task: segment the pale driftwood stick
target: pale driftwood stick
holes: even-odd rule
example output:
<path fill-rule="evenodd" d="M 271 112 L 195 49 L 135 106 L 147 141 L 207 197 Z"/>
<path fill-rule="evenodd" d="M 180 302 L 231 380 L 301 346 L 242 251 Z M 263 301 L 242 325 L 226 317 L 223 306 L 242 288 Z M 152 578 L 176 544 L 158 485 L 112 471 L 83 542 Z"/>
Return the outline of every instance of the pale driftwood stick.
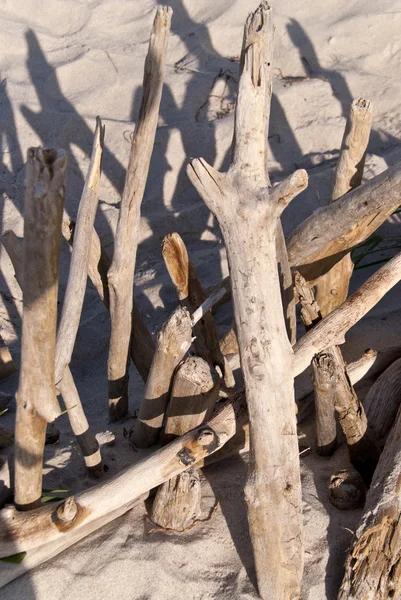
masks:
<path fill-rule="evenodd" d="M 133 299 L 131 342 L 131 357 L 142 379 L 146 383 L 152 362 L 155 346 L 153 339 L 144 322 L 140 311 L 134 297 Z M 91 247 L 88 269 L 88 275 L 97 291 L 106 308 L 109 310 L 109 295 L 107 275 L 111 262 L 107 253 L 101 244 L 100 239 L 95 229 L 92 230 Z M 63 226 L 62 232 L 66 240 L 72 245 L 73 241 L 75 224 L 70 219 L 66 213 L 64 213 Z"/>
<path fill-rule="evenodd" d="M 300 339 L 294 346 L 294 356 L 293 371 L 294 377 L 304 371 L 308 366 L 314 355 L 325 348 L 343 343 L 345 333 L 382 299 L 381 298 L 401 279 L 401 252 L 382 267 L 339 307 L 328 315 Z"/>
<path fill-rule="evenodd" d="M 337 428 L 335 416 L 335 405 L 336 385 L 335 373 L 331 367 L 331 362 L 327 360 L 327 353 L 324 351 L 314 356 L 311 363 L 314 391 L 316 418 L 316 452 L 322 456 L 330 456 L 334 451 L 337 445 Z M 317 323 L 321 320 L 320 308 L 315 298 L 312 290 L 299 272 L 295 272 L 294 279 L 295 286 L 301 306 L 301 317 L 307 332 Z"/>
<path fill-rule="evenodd" d="M 179 365 L 175 373 L 170 400 L 166 414 L 166 421 L 163 442 L 168 443 L 177 437 L 186 433 L 211 418 L 217 398 L 220 385 L 220 379 L 215 369 L 200 357 L 189 357 Z M 163 483 L 157 491 L 152 507 L 151 518 L 153 522 L 164 528 L 183 532 L 201 517 L 201 485 L 198 471 L 192 466 L 188 470 Z"/>
<path fill-rule="evenodd" d="M 277 227 L 276 238 L 276 247 L 279 278 L 281 289 L 282 302 L 285 321 L 287 332 L 291 345 L 295 344 L 296 340 L 296 305 L 294 295 L 293 279 L 289 263 L 285 239 L 280 219 Z"/>
<path fill-rule="evenodd" d="M 222 305 L 230 300 L 232 296 L 230 276 L 227 276 L 222 280 L 206 288 L 206 293 L 208 296 L 220 289 L 223 288 L 225 289 L 225 293 L 216 306 Z"/>
<path fill-rule="evenodd" d="M 383 447 L 387 436 L 396 419 L 397 413 L 401 403 L 401 357 L 386 369 L 372 386 L 367 395 L 364 402 L 364 406 L 369 426 L 378 442 L 381 447 Z"/>
<path fill-rule="evenodd" d="M 336 168 L 334 185 L 331 199 L 331 203 L 336 201 L 348 192 L 361 184 L 366 154 L 372 123 L 372 107 L 370 102 L 362 98 L 358 98 L 352 102 L 350 109 L 342 142 L 339 159 Z M 316 282 L 316 296 L 323 318 L 335 308 L 345 301 L 348 295 L 349 283 L 353 270 L 353 264 L 349 252 L 322 277 Z"/>
<path fill-rule="evenodd" d="M 172 11 L 169 7 L 160 6 L 157 10 L 152 29 L 148 54 L 145 62 L 142 101 L 138 121 L 133 135 L 129 162 L 116 233 L 113 259 L 108 274 L 110 300 L 111 334 L 108 364 L 109 394 L 109 409 L 111 419 L 118 419 L 124 417 L 128 410 L 128 369 L 130 349 L 133 297 L 134 272 L 139 235 L 140 209 L 144 193 L 155 136 L 162 90 L 164 69 Z"/>
<path fill-rule="evenodd" d="M 68 280 L 64 298 L 60 322 L 57 334 L 55 378 L 57 387 L 63 378 L 64 370 L 70 363 L 80 320 L 85 292 L 91 248 L 91 238 L 99 197 L 99 191 L 101 171 L 101 164 L 104 141 L 104 128 L 99 117 L 97 117 L 91 158 L 88 171 L 79 205 L 77 219 L 74 230 L 74 243 L 72 251 Z"/>
<path fill-rule="evenodd" d="M 192 314 L 204 301 L 206 297 L 198 277 L 197 271 L 189 258 L 186 247 L 179 233 L 173 233 L 166 236 L 163 241 L 162 252 L 167 269 L 177 292 L 181 305 L 187 307 Z M 222 373 L 227 387 L 233 387 L 235 383 L 231 369 L 220 348 L 216 329 L 211 312 L 207 312 L 194 328 L 193 333 L 195 337 L 194 345 L 195 353 L 212 366 L 219 366 Z"/>
<path fill-rule="evenodd" d="M 139 411 L 133 435 L 133 441 L 136 446 L 144 448 L 155 444 L 159 438 L 168 401 L 172 378 L 175 369 L 186 353 L 192 342 L 192 326 L 191 317 L 188 310 L 180 307 L 172 314 L 163 326 L 157 336 L 156 347 L 142 402 Z"/>
<path fill-rule="evenodd" d="M 295 230 L 287 240 L 287 249 L 291 267 L 297 268 L 308 281 L 313 281 L 325 273 L 349 251 L 372 234 L 401 204 L 401 163 L 399 162 L 364 184 L 346 194 L 343 198 L 322 208 L 318 209 Z"/>
<path fill-rule="evenodd" d="M 2 557 L 40 547 L 53 542 L 85 527 L 90 523 L 97 520 L 130 503 L 146 492 L 185 470 L 192 464 L 196 464 L 222 447 L 236 433 L 236 421 L 246 409 L 245 397 L 238 396 L 225 403 L 209 422 L 177 439 L 105 482 L 75 495 L 61 504 L 50 506 L 46 505 L 28 515 L 18 512 L 12 507 L 0 511 L 0 556 Z M 4 580 L 0 579 L 0 584 L 4 586 Z"/>
<path fill-rule="evenodd" d="M 166 413 L 166 421 L 163 440 L 168 443 L 177 437 L 196 427 L 206 420 L 211 419 L 218 396 L 220 384 L 218 375 L 214 368 L 200 357 L 195 356 L 186 358 L 175 372 L 170 401 Z"/>
<path fill-rule="evenodd" d="M 8 377 L 15 372 L 17 369 L 13 360 L 10 352 L 8 346 L 4 342 L 0 335 L 0 381 Z"/>
<path fill-rule="evenodd" d="M 15 434 L 15 503 L 19 509 L 28 510 L 39 505 L 42 491 L 42 465 L 47 421 L 53 421 L 61 412 L 57 401 L 54 375 L 57 314 L 57 296 L 61 222 L 63 209 L 67 158 L 65 152 L 51 149 L 29 148 L 27 157 L 24 211 L 24 282 L 21 364 L 17 403 Z"/>
<path fill-rule="evenodd" d="M 85 460 L 86 466 L 90 474 L 99 477 L 103 474 L 103 467 L 98 443 L 94 435 L 90 429 L 82 405 L 80 398 L 68 365 L 65 369 L 64 377 L 59 386 L 60 390 L 65 406 L 68 410 L 68 417 L 73 431 L 76 436 Z M 22 266 L 23 244 L 23 239 L 17 237 L 13 231 L 9 230 L 3 234 L 1 240 L 14 267 L 15 277 L 22 291 L 24 287 Z"/>
<path fill-rule="evenodd" d="M 367 496 L 363 515 L 353 540 L 346 562 L 345 573 L 338 597 L 339 600 L 378 600 L 399 599 L 401 586 L 401 496 L 400 492 L 401 470 L 401 411 L 399 411 L 394 425 L 388 438 L 373 477 Z"/>
<path fill-rule="evenodd" d="M 264 0 L 257 10 L 249 16 L 245 26 L 233 148 L 233 161 L 227 174 L 220 174 L 202 159 L 192 160 L 187 171 L 191 181 L 218 221 L 225 241 L 230 268 L 235 317 L 251 425 L 250 470 L 246 490 L 250 531 L 254 552 L 259 592 L 262 598 L 282 600 L 299 596 L 303 564 L 301 490 L 292 370 L 292 350 L 285 327 L 277 262 L 276 235 L 281 213 L 289 202 L 307 186 L 307 173 L 300 170 L 274 188 L 269 188 L 267 169 L 267 136 L 272 83 L 272 68 L 273 25 L 270 7 Z"/>

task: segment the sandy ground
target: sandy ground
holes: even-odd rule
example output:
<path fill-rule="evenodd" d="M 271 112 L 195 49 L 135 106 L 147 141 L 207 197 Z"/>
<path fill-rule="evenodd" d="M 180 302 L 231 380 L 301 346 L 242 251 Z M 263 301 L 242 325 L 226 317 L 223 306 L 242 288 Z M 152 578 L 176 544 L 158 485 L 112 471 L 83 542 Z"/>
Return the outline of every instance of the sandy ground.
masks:
<path fill-rule="evenodd" d="M 156 0 L 4 0 L 0 4 L 0 184 L 2 196 L 1 231 L 12 229 L 22 236 L 24 163 L 27 147 L 38 144 L 66 148 L 69 156 L 66 208 L 74 218 L 88 165 L 96 115 L 100 115 L 107 128 L 100 203 L 95 227 L 111 255 L 131 136 L 139 108 L 143 67 Z M 401 50 L 401 8 L 398 0 L 368 1 L 328 0 L 324 5 L 311 1 L 273 0 L 276 27 L 274 96 L 272 100 L 269 169 L 273 182 L 300 166 L 308 170 L 310 187 L 290 205 L 282 219 L 287 234 L 317 207 L 326 204 L 349 105 L 354 97 L 364 96 L 374 103 L 374 123 L 365 173 L 368 179 L 401 158 L 400 134 Z M 247 0 L 170 0 L 174 11 L 159 124 L 143 206 L 135 285 L 136 298 L 152 333 L 178 304 L 162 260 L 160 245 L 164 235 L 175 230 L 182 234 L 205 287 L 228 273 L 223 241 L 218 226 L 186 178 L 185 167 L 190 156 L 203 156 L 218 169 L 226 169 L 229 156 L 243 23 L 247 15 L 258 3 Z M 41 567 L 9 584 L 0 593 L 2 600 L 55 600 L 129 598 L 140 600 L 194 600 L 256 598 L 254 570 L 243 495 L 247 456 L 231 459 L 203 470 L 203 492 L 205 516 L 217 498 L 221 503 L 213 519 L 181 535 L 147 534 L 150 526 L 143 504 Z M 327 485 L 331 474 L 348 465 L 344 444 L 331 459 L 319 459 L 313 451 L 302 460 L 306 558 L 302 599 L 308 600 L 334 599 L 341 579 L 345 553 L 359 518 L 359 511 L 339 512 L 327 502 Z M 71 368 L 91 424 L 96 431 L 114 430 L 117 444 L 102 450 L 111 476 L 138 459 L 122 433 L 134 422 L 108 424 L 107 390 L 108 314 L 89 282 Z M 399 285 L 349 333 L 344 351 L 347 359 L 357 358 L 366 347 L 380 348 L 399 344 L 401 292 Z M 60 487 L 75 491 L 91 485 L 65 415 L 59 419 L 60 444 L 46 448 L 44 488 Z M 1 333 L 19 364 L 22 299 L 5 252 L 1 248 L 0 303 Z M 130 411 L 136 410 L 144 386 L 133 366 L 130 377 Z M 385 240 L 400 239 L 400 223 L 396 214 L 379 230 Z M 60 297 L 62 303 L 69 261 L 67 244 L 62 247 Z M 231 307 L 217 310 L 216 319 L 221 331 L 231 322 Z M 378 266 L 356 270 L 351 284 L 354 290 Z M 311 425 L 300 428 L 303 445 L 314 445 Z M 0 385 L 5 392 L 15 392 L 19 377 L 13 376 Z M 16 412 L 13 404 L 1 421 L 11 425 Z M 374 254 L 372 261 L 393 255 L 394 251 Z"/>

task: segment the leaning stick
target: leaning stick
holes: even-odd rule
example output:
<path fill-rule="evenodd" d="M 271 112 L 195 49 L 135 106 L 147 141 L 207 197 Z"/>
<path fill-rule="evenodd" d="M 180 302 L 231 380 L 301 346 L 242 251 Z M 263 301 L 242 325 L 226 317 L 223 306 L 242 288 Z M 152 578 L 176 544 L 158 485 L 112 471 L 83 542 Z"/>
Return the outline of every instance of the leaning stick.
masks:
<path fill-rule="evenodd" d="M 372 107 L 370 102 L 362 98 L 358 98 L 352 102 L 342 142 L 340 154 L 335 173 L 335 180 L 331 199 L 331 203 L 336 201 L 348 192 L 361 185 L 366 154 L 372 123 Z M 323 276 L 316 282 L 316 298 L 320 308 L 322 316 L 325 316 L 347 299 L 349 283 L 353 270 L 353 264 L 349 252 Z"/>
<path fill-rule="evenodd" d="M 136 303 L 135 298 L 133 300 L 131 342 L 131 357 L 136 367 L 144 382 L 146 383 L 152 362 L 155 346 L 154 342 L 144 322 L 140 311 Z M 111 262 L 109 256 L 101 244 L 100 239 L 95 229 L 93 229 L 91 239 L 91 245 L 88 268 L 88 275 L 108 311 L 110 307 L 107 275 Z M 75 223 L 64 213 L 62 233 L 64 237 L 71 245 L 73 244 Z"/>
<path fill-rule="evenodd" d="M 120 419 L 128 412 L 128 370 L 132 319 L 134 270 L 139 236 L 140 210 L 146 183 L 156 130 L 163 82 L 163 76 L 172 11 L 169 7 L 160 6 L 157 10 L 152 29 L 148 53 L 145 64 L 142 101 L 139 117 L 133 136 L 129 162 L 116 232 L 114 253 L 112 263 L 108 273 L 110 299 L 111 333 L 108 366 L 109 392 L 109 410 L 111 419 Z"/>
<path fill-rule="evenodd" d="M 61 223 L 64 198 L 67 157 L 64 151 L 51 149 L 30 148 L 28 152 L 24 209 L 24 282 L 22 338 L 20 379 L 17 397 L 17 408 L 15 432 L 15 503 L 19 509 L 28 510 L 39 505 L 42 491 L 42 466 L 47 421 L 52 421 L 61 413 L 56 396 L 54 375 L 57 311 L 58 273 Z"/>
<path fill-rule="evenodd" d="M 86 285 L 91 246 L 91 238 L 99 197 L 99 192 L 102 156 L 104 141 L 104 128 L 99 117 L 97 117 L 91 158 L 87 175 L 79 206 L 74 235 L 74 245 L 72 251 L 68 280 L 62 310 L 60 322 L 57 334 L 55 378 L 57 387 L 63 378 L 64 370 L 70 363 L 80 320 Z"/>
<path fill-rule="evenodd" d="M 187 308 L 192 313 L 205 301 L 206 297 L 194 266 L 188 255 L 186 247 L 179 233 L 173 233 L 166 236 L 163 241 L 162 252 L 167 269 L 177 292 L 181 305 Z M 195 353 L 212 366 L 219 366 L 222 373 L 227 387 L 233 387 L 235 383 L 232 372 L 228 362 L 223 355 L 220 348 L 217 333 L 212 314 L 208 311 L 195 327 L 193 332 L 195 337 L 194 345 Z"/>
<path fill-rule="evenodd" d="M 281 213 L 289 202 L 307 186 L 307 173 L 301 169 L 276 187 L 270 189 L 267 171 L 267 136 L 272 84 L 272 57 L 273 25 L 270 7 L 264 0 L 255 12 L 249 16 L 245 26 L 236 114 L 232 164 L 227 174 L 220 174 L 202 159 L 191 160 L 187 173 L 191 181 L 218 221 L 225 241 L 230 268 L 235 319 L 251 424 L 250 468 L 246 490 L 250 531 L 254 553 L 259 593 L 265 600 L 273 597 L 281 600 L 299 596 L 303 564 L 301 488 L 292 372 L 292 350 L 285 326 L 277 264 L 276 233 Z"/>
<path fill-rule="evenodd" d="M 103 467 L 98 443 L 95 436 L 91 431 L 83 409 L 83 407 L 70 370 L 68 366 L 65 369 L 63 378 L 59 385 L 59 387 L 65 406 L 68 411 L 68 417 L 73 431 L 83 454 L 86 466 L 89 473 L 96 477 L 100 477 L 103 473 Z M 13 231 L 9 230 L 4 233 L 1 240 L 14 267 L 15 277 L 22 291 L 24 289 L 23 280 L 23 240 L 17 237 Z"/>
<path fill-rule="evenodd" d="M 323 349 L 335 345 L 343 344 L 346 332 L 377 304 L 381 299 L 401 278 L 401 252 L 382 267 L 339 307 L 328 315 L 300 339 L 294 347 L 294 354 L 293 371 L 294 377 L 303 372 L 309 365 L 314 355 Z"/>

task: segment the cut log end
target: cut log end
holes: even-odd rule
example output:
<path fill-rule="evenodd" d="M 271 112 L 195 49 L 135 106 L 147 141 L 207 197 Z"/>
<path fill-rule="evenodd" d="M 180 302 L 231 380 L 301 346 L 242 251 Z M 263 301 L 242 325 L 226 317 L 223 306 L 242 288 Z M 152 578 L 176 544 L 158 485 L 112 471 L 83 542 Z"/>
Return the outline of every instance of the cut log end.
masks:
<path fill-rule="evenodd" d="M 341 510 L 349 510 L 361 507 L 364 505 L 366 497 L 366 489 L 361 476 L 356 470 L 343 470 L 331 477 L 329 487 L 329 498 L 332 505 Z"/>

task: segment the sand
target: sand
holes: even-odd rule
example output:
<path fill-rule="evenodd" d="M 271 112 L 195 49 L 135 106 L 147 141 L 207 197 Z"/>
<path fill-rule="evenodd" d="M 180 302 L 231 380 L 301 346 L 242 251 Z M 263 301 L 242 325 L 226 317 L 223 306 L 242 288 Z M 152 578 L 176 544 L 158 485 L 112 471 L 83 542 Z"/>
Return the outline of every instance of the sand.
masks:
<path fill-rule="evenodd" d="M 0 183 L 2 196 L 1 231 L 11 229 L 22 236 L 24 164 L 27 148 L 36 144 L 66 148 L 69 156 L 66 208 L 74 218 L 89 161 L 96 115 L 100 115 L 107 128 L 100 201 L 96 227 L 107 250 L 111 254 L 131 135 L 139 109 L 143 66 L 151 24 L 157 1 L 153 0 L 4 0 L 0 5 L 2 28 L 0 36 Z M 327 202 L 348 108 L 353 98 L 362 96 L 374 102 L 374 123 L 364 177 L 376 175 L 401 157 L 400 133 L 401 51 L 401 6 L 396 0 L 362 1 L 329 0 L 323 4 L 311 1 L 272 0 L 276 26 L 274 91 L 270 127 L 269 171 L 274 182 L 300 166 L 308 170 L 309 186 L 282 215 L 286 235 L 312 211 Z M 258 5 L 248 0 L 170 0 L 174 12 L 159 123 L 143 207 L 135 283 L 135 295 L 152 334 L 176 306 L 176 296 L 162 260 L 160 243 L 166 233 L 180 232 L 205 287 L 229 273 L 220 229 L 186 178 L 185 167 L 190 156 L 203 156 L 219 170 L 228 167 L 242 30 L 246 15 Z M 140 600 L 257 599 L 254 569 L 243 495 L 247 458 L 244 454 L 203 470 L 203 500 L 205 517 L 217 500 L 221 503 L 212 519 L 183 534 L 147 533 L 152 528 L 143 504 L 47 563 L 7 585 L 0 593 L 2 600 L 59 600 L 129 598 Z M 301 459 L 305 532 L 305 569 L 302 596 L 303 600 L 335 599 L 340 582 L 345 555 L 361 511 L 338 512 L 327 501 L 327 485 L 332 473 L 349 465 L 344 443 L 331 459 L 321 459 L 313 452 Z M 110 429 L 116 434 L 115 446 L 102 448 L 110 477 L 139 458 L 123 435 L 135 422 L 108 423 L 107 372 L 109 316 L 89 282 L 71 368 L 93 430 L 100 432 Z M 348 360 L 358 357 L 367 347 L 380 348 L 399 344 L 401 286 L 397 286 L 348 334 L 344 352 Z M 58 420 L 61 444 L 45 448 L 44 487 L 76 491 L 91 485 L 65 414 Z M 19 365 L 22 301 L 6 252 L 0 249 L 0 331 Z M 130 373 L 130 410 L 132 414 L 140 401 L 144 385 L 133 366 Z M 385 239 L 400 237 L 400 222 L 396 214 L 379 230 Z M 64 294 L 70 253 L 63 242 L 61 261 L 60 304 Z M 354 291 L 378 266 L 355 270 L 351 286 Z M 231 307 L 227 306 L 215 312 L 221 332 L 231 323 Z M 313 446 L 313 425 L 300 426 L 301 444 Z M 0 384 L 3 391 L 14 393 L 19 382 L 16 374 Z M 15 416 L 14 402 L 1 422 L 11 426 Z M 395 251 L 373 255 L 372 261 L 393 255 Z"/>

